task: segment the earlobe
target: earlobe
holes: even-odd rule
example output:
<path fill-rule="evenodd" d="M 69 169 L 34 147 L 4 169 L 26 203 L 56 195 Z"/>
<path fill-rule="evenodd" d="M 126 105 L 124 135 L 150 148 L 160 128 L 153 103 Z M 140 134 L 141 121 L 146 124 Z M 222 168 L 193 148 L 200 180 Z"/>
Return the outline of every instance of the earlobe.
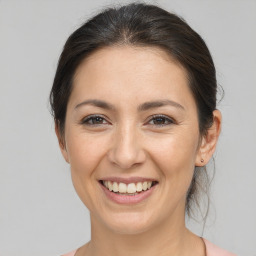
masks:
<path fill-rule="evenodd" d="M 215 110 L 214 112 L 213 110 L 213 123 L 211 127 L 207 130 L 207 134 L 202 138 L 201 144 L 198 150 L 195 166 L 203 166 L 207 164 L 210 160 L 215 151 L 221 129 L 221 119 L 222 121 L 221 113 L 219 110 Z"/>
<path fill-rule="evenodd" d="M 63 135 L 61 135 L 60 129 L 58 121 L 55 121 L 55 131 L 58 141 L 61 152 L 66 162 L 69 163 L 69 160 L 68 153 L 66 148 L 65 141 L 63 137 Z"/>

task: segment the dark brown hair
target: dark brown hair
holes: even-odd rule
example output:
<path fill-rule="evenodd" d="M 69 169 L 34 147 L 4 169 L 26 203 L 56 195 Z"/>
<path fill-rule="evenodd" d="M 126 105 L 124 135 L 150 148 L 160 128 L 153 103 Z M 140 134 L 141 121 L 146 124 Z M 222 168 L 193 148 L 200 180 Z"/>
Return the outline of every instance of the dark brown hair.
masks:
<path fill-rule="evenodd" d="M 50 102 L 54 119 L 59 128 L 60 134 L 64 134 L 66 111 L 69 98 L 72 90 L 72 86 L 74 75 L 80 63 L 91 54 L 103 47 L 119 45 L 129 45 L 145 47 L 151 46 L 161 48 L 175 60 L 184 67 L 187 72 L 189 87 L 197 105 L 199 124 L 199 130 L 202 137 L 206 134 L 213 121 L 213 112 L 216 108 L 216 98 L 217 88 L 215 67 L 210 53 L 204 41 L 181 17 L 153 5 L 149 5 L 141 3 L 133 3 L 119 7 L 106 9 L 85 23 L 70 35 L 64 46 L 59 61 L 50 96 Z M 201 187 L 208 187 L 202 185 L 203 180 L 201 175 L 208 177 L 206 172 L 196 167 L 192 181 L 187 195 L 186 206 L 186 210 L 189 216 L 193 205 L 192 202 L 199 206 L 198 193 Z"/>

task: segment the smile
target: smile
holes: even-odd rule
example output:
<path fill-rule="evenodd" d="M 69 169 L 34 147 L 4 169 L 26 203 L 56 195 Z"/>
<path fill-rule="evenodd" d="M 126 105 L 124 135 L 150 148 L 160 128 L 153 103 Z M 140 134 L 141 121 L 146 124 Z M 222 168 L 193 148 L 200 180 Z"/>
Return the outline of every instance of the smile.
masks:
<path fill-rule="evenodd" d="M 127 183 L 115 181 L 105 180 L 99 180 L 99 182 L 103 191 L 107 198 L 116 203 L 121 204 L 135 204 L 139 203 L 143 201 L 152 195 L 158 186 L 157 187 L 158 183 L 157 181 L 143 181 Z"/>
<path fill-rule="evenodd" d="M 131 195 L 135 195 L 143 191 L 149 190 L 152 186 L 156 185 L 158 183 L 155 181 L 148 181 L 133 183 L 126 184 L 121 182 L 120 183 L 116 182 L 108 181 L 104 180 L 103 182 L 102 180 L 100 181 L 109 191 L 113 191 L 115 193 L 120 194 Z"/>

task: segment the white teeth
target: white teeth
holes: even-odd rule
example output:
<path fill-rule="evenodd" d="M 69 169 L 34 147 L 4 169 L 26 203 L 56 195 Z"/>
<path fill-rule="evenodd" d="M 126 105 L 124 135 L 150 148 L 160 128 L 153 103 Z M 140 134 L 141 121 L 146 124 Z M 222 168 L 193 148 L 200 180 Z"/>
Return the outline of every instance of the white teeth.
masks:
<path fill-rule="evenodd" d="M 140 192 L 142 191 L 142 183 L 140 182 L 138 182 L 136 188 L 137 191 Z"/>
<path fill-rule="evenodd" d="M 114 192 L 118 192 L 119 191 L 119 187 L 117 182 L 113 182 L 113 190 Z"/>
<path fill-rule="evenodd" d="M 108 181 L 108 187 L 111 192 L 113 190 L 113 186 L 111 181 Z"/>
<path fill-rule="evenodd" d="M 104 180 L 103 183 L 105 187 L 109 189 L 109 191 L 112 191 L 118 193 L 127 193 L 131 195 L 133 194 L 137 194 L 136 192 L 146 191 L 147 190 L 151 188 L 153 183 L 151 182 L 153 181 L 147 181 L 135 183 L 129 183 L 129 184 L 113 182 Z"/>
<path fill-rule="evenodd" d="M 126 193 L 127 191 L 127 185 L 123 183 L 119 183 L 119 192 L 122 193 Z"/>
<path fill-rule="evenodd" d="M 130 183 L 129 185 L 128 183 L 127 189 L 127 193 L 135 193 L 136 192 L 136 188 L 135 183 Z"/>
<path fill-rule="evenodd" d="M 144 183 L 143 181 L 142 188 L 144 191 L 147 190 L 148 186 L 147 188 L 147 182 L 145 181 Z"/>

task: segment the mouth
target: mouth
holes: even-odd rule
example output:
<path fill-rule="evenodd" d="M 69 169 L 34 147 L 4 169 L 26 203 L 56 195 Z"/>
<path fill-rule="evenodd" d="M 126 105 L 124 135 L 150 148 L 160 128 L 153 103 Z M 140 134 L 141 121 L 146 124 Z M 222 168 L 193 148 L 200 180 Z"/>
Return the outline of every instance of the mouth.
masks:
<path fill-rule="evenodd" d="M 158 182 L 156 181 L 148 181 L 129 183 L 128 184 L 120 182 L 105 180 L 99 180 L 100 184 L 106 188 L 109 191 L 113 193 L 118 195 L 129 196 L 134 196 L 145 192 L 152 189 L 152 188 L 158 184 Z"/>

